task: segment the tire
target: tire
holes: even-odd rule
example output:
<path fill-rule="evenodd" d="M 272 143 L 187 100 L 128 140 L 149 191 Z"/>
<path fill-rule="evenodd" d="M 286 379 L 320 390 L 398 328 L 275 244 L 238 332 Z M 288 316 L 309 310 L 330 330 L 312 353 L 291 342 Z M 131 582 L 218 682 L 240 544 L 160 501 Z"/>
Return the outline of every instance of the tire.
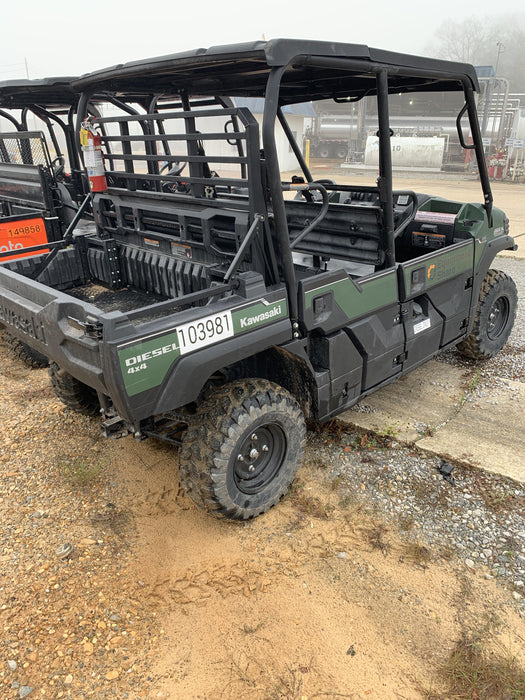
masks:
<path fill-rule="evenodd" d="M 30 346 L 9 333 L 5 333 L 6 343 L 14 355 L 26 365 L 32 369 L 40 369 L 49 366 L 49 361 L 47 357 Z"/>
<path fill-rule="evenodd" d="M 320 158 L 325 159 L 329 158 L 331 154 L 331 150 L 329 145 L 324 144 L 319 146 L 318 150 L 318 154 Z"/>
<path fill-rule="evenodd" d="M 200 507 L 216 518 L 247 520 L 266 512 L 282 498 L 294 478 L 303 454 L 306 434 L 304 417 L 296 400 L 284 389 L 278 385 L 264 379 L 249 379 L 232 382 L 215 391 L 201 406 L 196 422 L 186 430 L 180 454 L 180 469 L 181 481 L 190 498 Z"/>
<path fill-rule="evenodd" d="M 347 157 L 348 151 L 347 147 L 343 145 L 336 145 L 334 151 L 334 157 L 339 160 L 343 160 Z"/>
<path fill-rule="evenodd" d="M 456 346 L 461 354 L 474 359 L 487 359 L 493 357 L 503 348 L 512 330 L 517 306 L 517 290 L 514 281 L 503 272 L 496 270 L 489 270 L 482 284 L 475 314 L 474 324 L 471 333 Z"/>
<path fill-rule="evenodd" d="M 57 397 L 69 408 L 85 415 L 96 415 L 99 411 L 100 405 L 96 391 L 87 385 L 81 382 L 68 373 L 61 370 L 56 363 L 50 363 L 49 372 L 52 386 Z"/>

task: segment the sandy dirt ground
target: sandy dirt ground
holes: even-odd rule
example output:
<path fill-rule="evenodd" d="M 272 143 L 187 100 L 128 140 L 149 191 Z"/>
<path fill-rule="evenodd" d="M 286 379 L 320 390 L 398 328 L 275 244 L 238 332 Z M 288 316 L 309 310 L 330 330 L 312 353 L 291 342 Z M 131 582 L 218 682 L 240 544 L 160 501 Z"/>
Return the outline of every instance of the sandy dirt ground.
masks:
<path fill-rule="evenodd" d="M 98 420 L 77 415 L 61 405 L 50 389 L 45 370 L 31 371 L 8 357 L 1 362 L 0 390 L 4 437 L 0 454 L 0 516 L 2 524 L 0 596 L 1 698 L 19 698 L 26 687 L 34 698 L 300 698 L 441 698 L 439 669 L 456 641 L 466 630 L 496 630 L 496 643 L 524 662 L 525 621 L 519 616 L 511 592 L 457 562 L 450 552 L 411 545 L 397 526 L 385 522 L 381 513 L 372 509 L 359 485 L 331 481 L 324 466 L 334 450 L 344 459 L 337 437 L 329 432 L 310 433 L 305 460 L 291 493 L 267 515 L 245 525 L 217 521 L 196 509 L 179 487 L 177 451 L 151 441 L 108 441 L 98 436 Z M 72 555 L 62 560 L 57 552 L 65 543 L 72 545 Z M 370 458 L 365 448 L 360 454 L 365 469 Z"/>
<path fill-rule="evenodd" d="M 327 456 L 338 444 L 330 432 L 310 433 L 305 460 L 290 494 L 271 513 L 245 525 L 217 521 L 196 509 L 179 486 L 177 450 L 154 442 L 108 441 L 98 436 L 98 421 L 71 413 L 53 396 L 45 370 L 30 371 L 9 357 L 1 340 L 0 397 L 3 436 L 0 451 L 0 631 L 0 697 L 7 698 L 38 698 L 281 698 L 307 700 L 314 698 L 402 699 L 447 697 L 439 671 L 454 644 L 465 632 L 490 630 L 492 651 L 503 648 L 525 665 L 525 620 L 519 615 L 510 591 L 459 563 L 450 552 L 410 545 L 397 525 L 385 522 L 381 513 L 371 509 L 359 484 L 334 484 L 324 468 Z M 495 201 L 510 214 L 514 234 L 525 230 L 523 187 L 497 184 Z M 478 184 L 419 180 L 402 186 L 470 200 Z M 60 559 L 59 548 L 68 543 L 72 548 L 70 556 Z M 363 470 L 367 468 L 367 451 L 362 449 Z"/>
<path fill-rule="evenodd" d="M 514 653 L 518 653 L 525 635 L 525 624 L 506 604 L 507 596 L 493 585 L 432 555 L 433 563 L 417 561 L 397 533 L 386 528 L 384 540 L 379 547 L 374 539 L 383 526 L 367 511 L 365 502 L 346 504 L 307 462 L 316 449 L 311 443 L 295 492 L 266 517 L 244 527 L 211 522 L 204 516 L 173 501 L 173 512 L 144 520 L 140 556 L 147 571 L 145 595 L 164 617 L 165 643 L 155 666 L 160 690 L 156 697 L 257 698 L 418 698 L 441 688 L 437 669 L 463 629 L 490 625 L 493 612 Z M 162 499 L 170 488 L 163 465 L 150 485 Z M 151 568 L 152 554 L 158 563 Z"/>

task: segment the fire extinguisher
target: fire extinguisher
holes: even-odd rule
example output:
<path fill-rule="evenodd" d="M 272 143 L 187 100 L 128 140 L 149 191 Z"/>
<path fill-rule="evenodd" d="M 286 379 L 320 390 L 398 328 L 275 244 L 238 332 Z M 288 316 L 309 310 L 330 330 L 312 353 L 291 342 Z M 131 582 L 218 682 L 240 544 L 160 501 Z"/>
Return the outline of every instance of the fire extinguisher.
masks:
<path fill-rule="evenodd" d="M 84 157 L 84 161 L 88 176 L 90 188 L 91 192 L 102 192 L 107 190 L 107 183 L 105 175 L 104 162 L 104 156 L 102 151 L 101 136 L 97 133 L 93 123 L 93 118 L 89 116 L 82 124 L 80 132 L 80 141 Z"/>

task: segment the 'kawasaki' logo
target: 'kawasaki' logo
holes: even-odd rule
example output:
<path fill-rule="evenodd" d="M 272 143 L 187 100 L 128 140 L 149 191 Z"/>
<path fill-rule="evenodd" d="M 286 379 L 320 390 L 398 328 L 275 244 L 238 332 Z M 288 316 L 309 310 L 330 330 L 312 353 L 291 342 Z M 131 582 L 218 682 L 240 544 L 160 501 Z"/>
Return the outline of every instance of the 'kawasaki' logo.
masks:
<path fill-rule="evenodd" d="M 256 315 L 240 318 L 240 328 L 246 328 L 266 321 L 276 316 L 282 316 L 282 311 L 281 304 L 273 305 L 273 308 L 269 310 Z"/>

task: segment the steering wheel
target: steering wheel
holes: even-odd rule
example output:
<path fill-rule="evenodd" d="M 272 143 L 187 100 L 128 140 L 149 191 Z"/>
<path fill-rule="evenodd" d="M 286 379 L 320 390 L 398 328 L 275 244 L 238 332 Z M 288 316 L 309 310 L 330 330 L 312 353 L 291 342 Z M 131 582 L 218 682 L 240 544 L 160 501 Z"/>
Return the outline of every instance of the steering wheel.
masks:
<path fill-rule="evenodd" d="M 308 202 L 314 202 L 323 200 L 322 194 L 317 190 L 312 190 L 304 189 L 297 193 L 297 195 L 293 198 L 296 200 L 300 200 L 303 198 Z M 328 185 L 332 185 L 336 184 L 334 181 L 328 178 L 321 178 L 311 182 L 310 184 L 319 184 L 323 186 Z"/>
<path fill-rule="evenodd" d="M 61 180 L 65 179 L 65 162 L 63 156 L 58 156 L 52 160 L 51 165 L 51 169 L 53 170 L 54 174 L 56 180 Z"/>
<path fill-rule="evenodd" d="M 186 166 L 186 162 L 174 161 L 170 163 L 168 162 L 163 165 L 159 172 L 162 174 L 166 171 L 168 172 L 164 173 L 168 176 L 179 176 L 183 171 Z"/>
<path fill-rule="evenodd" d="M 186 166 L 186 162 L 172 161 L 164 164 L 158 174 L 164 174 L 169 177 L 176 177 L 180 175 Z M 186 191 L 186 186 L 179 182 L 161 181 L 161 187 L 163 191 L 167 192 Z"/>

